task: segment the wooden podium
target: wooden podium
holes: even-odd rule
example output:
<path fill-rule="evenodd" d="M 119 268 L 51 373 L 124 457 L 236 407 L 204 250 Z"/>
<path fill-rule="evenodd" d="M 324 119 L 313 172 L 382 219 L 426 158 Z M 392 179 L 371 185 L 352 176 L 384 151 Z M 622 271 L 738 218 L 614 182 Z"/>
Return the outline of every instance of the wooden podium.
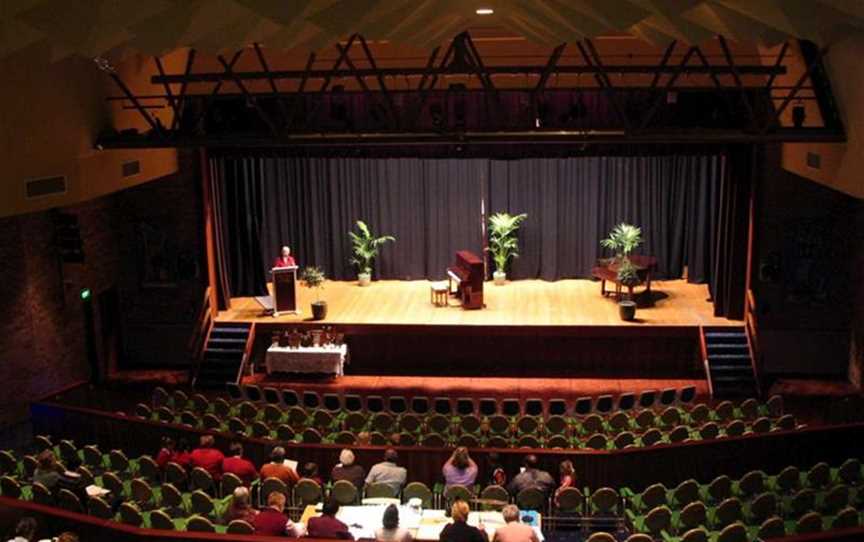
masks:
<path fill-rule="evenodd" d="M 297 275 L 297 266 L 291 266 L 287 267 L 279 267 L 271 269 L 273 282 L 273 305 L 274 317 L 278 317 L 281 313 L 298 314 L 296 289 Z"/>

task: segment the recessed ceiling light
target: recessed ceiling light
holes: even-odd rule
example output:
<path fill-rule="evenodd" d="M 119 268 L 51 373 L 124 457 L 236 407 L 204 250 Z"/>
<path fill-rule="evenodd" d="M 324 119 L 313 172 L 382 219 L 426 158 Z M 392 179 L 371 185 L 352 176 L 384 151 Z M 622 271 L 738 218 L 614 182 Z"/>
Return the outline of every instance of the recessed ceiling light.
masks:
<path fill-rule="evenodd" d="M 492 8 L 482 7 L 484 8 L 480 8 L 476 9 L 476 14 L 479 15 L 490 15 L 494 13 L 494 11 Z"/>

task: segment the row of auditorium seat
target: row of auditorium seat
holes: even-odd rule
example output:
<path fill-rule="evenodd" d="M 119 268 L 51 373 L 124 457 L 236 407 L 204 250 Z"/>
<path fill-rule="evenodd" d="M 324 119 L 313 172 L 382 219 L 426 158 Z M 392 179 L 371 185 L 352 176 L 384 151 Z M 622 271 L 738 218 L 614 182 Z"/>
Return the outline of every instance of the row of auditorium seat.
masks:
<path fill-rule="evenodd" d="M 760 414 L 760 404 L 746 400 L 736 408 L 729 402 L 719 403 L 713 410 L 704 404 L 666 407 L 662 412 L 646 409 L 633 412 L 617 412 L 603 416 L 596 414 L 575 418 L 560 416 L 538 417 L 525 415 L 511 419 L 499 414 L 490 417 L 429 415 L 352 412 L 335 413 L 321 409 L 306 410 L 298 405 L 287 409 L 268 403 L 261 408 L 246 400 L 232 405 L 220 397 L 211 403 L 206 398 L 190 403 L 183 398 L 178 401 L 171 399 L 169 403 L 198 409 L 177 412 L 165 404 L 154 411 L 146 404 L 138 404 L 135 414 L 148 420 L 186 425 L 193 428 L 230 433 L 234 435 L 288 442 L 348 445 L 359 444 L 446 447 L 456 446 L 500 448 L 517 447 L 570 449 L 585 448 L 601 450 L 739 436 L 749 433 L 765 433 L 776 430 L 792 430 L 798 426 L 792 415 L 771 418 Z"/>
<path fill-rule="evenodd" d="M 561 398 L 551 398 L 547 400 L 539 398 L 509 398 L 499 399 L 492 397 L 461 397 L 457 398 L 417 396 L 409 398 L 397 395 L 392 396 L 327 393 L 320 394 L 312 390 L 297 391 L 289 388 L 262 387 L 252 384 L 239 385 L 229 382 L 226 387 L 230 399 L 234 401 L 247 400 L 256 403 L 264 402 L 289 407 L 299 405 L 309 408 L 322 408 L 333 411 L 339 410 L 377 412 L 387 411 L 398 414 L 409 412 L 420 414 L 428 413 L 490 416 L 496 414 L 515 416 L 525 414 L 534 416 L 547 415 L 586 415 L 593 412 L 606 413 L 616 410 L 631 410 L 635 408 L 649 408 L 692 403 L 696 397 L 696 386 L 658 390 L 645 390 L 639 393 L 627 392 L 616 396 L 609 394 L 579 397 L 572 401 Z M 167 392 L 163 389 L 157 389 L 156 394 L 167 399 Z"/>
<path fill-rule="evenodd" d="M 691 542 L 739 542 L 859 526 L 864 496 L 862 468 L 859 460 L 851 458 L 835 469 L 821 462 L 803 472 L 791 465 L 770 476 L 761 471 L 751 471 L 736 479 L 723 475 L 703 484 L 691 479 L 669 488 L 659 482 L 637 492 L 628 488 L 568 488 L 552 500 L 531 489 L 512 496 L 501 486 L 434 488 L 413 481 L 398 495 L 386 492 L 386 485 L 361 494 L 347 482 L 322 487 L 312 480 L 304 479 L 293 488 L 288 488 L 273 478 L 260 485 L 259 498 L 265 498 L 268 491 L 285 491 L 299 507 L 322 501 L 328 495 L 344 504 L 358 503 L 362 497 L 422 498 L 425 506 L 441 506 L 457 498 L 470 499 L 475 496 L 485 499 L 516 502 L 522 509 L 535 509 L 549 515 L 543 523 L 550 526 L 570 518 L 612 518 L 625 521 L 631 530 L 655 540 Z M 96 445 L 77 450 L 69 440 L 54 446 L 43 436 L 36 449 L 50 447 L 62 458 L 73 452 L 83 464 L 78 470 L 90 474 L 94 483 L 123 496 L 123 502 L 116 513 L 104 499 L 94 498 L 83 504 L 74 493 L 60 489 L 56 497 L 32 481 L 32 465 L 17 459 L 9 452 L 0 453 L 0 489 L 4 496 L 27 499 L 133 525 L 161 529 L 198 530 L 220 532 L 249 532 L 244 524 L 219 524 L 233 487 L 216 492 L 214 486 L 195 482 L 186 490 L 183 480 L 165 481 L 149 455 L 129 461 L 119 449 L 99 456 Z M 610 540 L 599 533 L 587 540 L 602 541 Z M 634 536 L 627 540 L 644 540 Z"/>

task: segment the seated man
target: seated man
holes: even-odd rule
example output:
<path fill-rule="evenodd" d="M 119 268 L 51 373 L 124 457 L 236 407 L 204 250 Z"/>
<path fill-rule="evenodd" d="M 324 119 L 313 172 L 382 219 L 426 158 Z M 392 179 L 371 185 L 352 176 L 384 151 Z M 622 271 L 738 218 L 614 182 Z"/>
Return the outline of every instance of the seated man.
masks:
<path fill-rule="evenodd" d="M 339 509 L 339 505 L 337 501 L 331 498 L 324 503 L 321 517 L 313 517 L 308 520 L 307 531 L 307 536 L 311 538 L 324 539 L 341 539 L 354 540 L 353 536 L 350 532 L 347 525 L 335 517 Z"/>
<path fill-rule="evenodd" d="M 403 467 L 397 465 L 398 457 L 396 450 L 390 448 L 385 451 L 384 457 L 384 461 L 373 465 L 368 474 L 365 481 L 366 485 L 377 484 L 384 484 L 389 486 L 393 489 L 394 495 L 399 495 L 407 479 L 407 470 Z"/>
<path fill-rule="evenodd" d="M 279 479 L 283 482 L 290 488 L 300 479 L 295 470 L 285 463 L 285 457 L 286 453 L 284 447 L 278 446 L 271 451 L 271 462 L 262 466 L 260 470 L 260 475 L 261 481 L 271 477 Z"/>
<path fill-rule="evenodd" d="M 555 486 L 555 481 L 549 473 L 538 468 L 538 461 L 536 455 L 531 454 L 525 457 L 523 464 L 523 471 L 514 477 L 508 487 L 509 492 L 514 496 L 524 489 L 531 488 L 539 489 L 547 497 Z"/>
<path fill-rule="evenodd" d="M 222 463 L 222 472 L 234 474 L 240 478 L 247 487 L 257 478 L 258 474 L 257 470 L 253 463 L 243 457 L 243 448 L 242 444 L 238 442 L 233 442 L 229 448 L 229 456 L 224 459 Z"/>
<path fill-rule="evenodd" d="M 190 455 L 190 466 L 193 468 L 199 467 L 205 470 L 216 480 L 221 479 L 222 467 L 222 463 L 225 457 L 221 451 L 215 448 L 215 440 L 213 436 L 209 435 L 200 436 L 199 447 L 192 451 Z"/>
<path fill-rule="evenodd" d="M 299 537 L 301 533 L 299 529 L 288 517 L 284 512 L 286 500 L 286 496 L 279 492 L 272 492 L 268 495 L 267 502 L 267 508 L 263 509 L 254 517 L 253 526 L 255 530 L 255 534 L 274 536 L 282 536 L 286 535 L 294 537 Z"/>
<path fill-rule="evenodd" d="M 505 521 L 506 525 L 497 529 L 492 542 L 539 542 L 537 535 L 534 529 L 528 525 L 519 522 L 519 510 L 517 506 L 512 504 L 505 506 L 502 510 L 502 514 Z"/>

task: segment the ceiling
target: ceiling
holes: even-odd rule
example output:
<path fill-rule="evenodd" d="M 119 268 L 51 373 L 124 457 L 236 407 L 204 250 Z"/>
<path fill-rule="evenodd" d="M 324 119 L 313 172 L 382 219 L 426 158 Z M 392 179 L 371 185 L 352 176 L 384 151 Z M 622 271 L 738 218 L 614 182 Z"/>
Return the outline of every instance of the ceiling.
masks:
<path fill-rule="evenodd" d="M 187 45 L 206 52 L 221 52 L 258 42 L 270 48 L 315 50 L 358 32 L 370 40 L 387 40 L 421 48 L 432 48 L 463 30 L 479 27 L 496 29 L 505 35 L 519 35 L 539 44 L 552 45 L 600 35 L 625 33 L 659 44 L 674 39 L 697 44 L 719 33 L 733 40 L 774 44 L 794 36 L 825 44 L 864 28 L 864 0 L 144 0 L 0 0 L 0 58 L 40 43 L 49 45 L 53 62 L 73 55 L 94 56 L 132 52 L 158 55 Z M 481 7 L 493 8 L 494 14 L 482 16 L 475 13 Z"/>

